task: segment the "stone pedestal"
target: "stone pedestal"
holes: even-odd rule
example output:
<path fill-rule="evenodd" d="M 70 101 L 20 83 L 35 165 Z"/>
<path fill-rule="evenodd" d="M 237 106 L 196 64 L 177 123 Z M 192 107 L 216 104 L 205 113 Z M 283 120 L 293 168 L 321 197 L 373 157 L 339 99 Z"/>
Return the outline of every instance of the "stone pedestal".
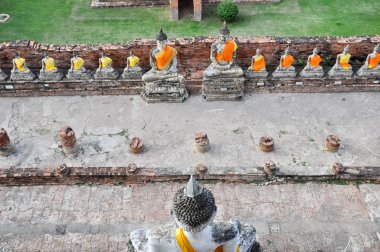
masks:
<path fill-rule="evenodd" d="M 12 70 L 11 73 L 10 79 L 13 81 L 33 81 L 36 77 L 37 76 L 33 73 L 29 71 L 16 71 Z"/>
<path fill-rule="evenodd" d="M 39 78 L 40 80 L 49 81 L 58 81 L 62 79 L 63 78 L 63 74 L 62 73 L 58 71 L 54 72 L 50 71 L 43 71 L 45 72 L 40 72 Z"/>
<path fill-rule="evenodd" d="M 322 66 L 321 68 L 308 70 L 304 68 L 300 73 L 300 76 L 306 78 L 322 78 L 324 76 L 324 72 Z"/>
<path fill-rule="evenodd" d="M 275 78 L 294 78 L 296 77 L 296 73 L 294 68 L 292 67 L 293 68 L 283 69 L 279 70 L 278 67 L 272 74 L 272 76 Z"/>
<path fill-rule="evenodd" d="M 92 75 L 91 71 L 88 70 L 84 72 L 74 71 L 68 71 L 67 75 L 66 76 L 68 80 L 86 80 L 90 79 Z"/>
<path fill-rule="evenodd" d="M 266 70 L 262 71 L 257 71 L 259 72 L 248 70 L 245 73 L 245 77 L 248 79 L 263 79 L 267 78 L 268 74 L 268 72 Z"/>
<path fill-rule="evenodd" d="M 334 68 L 333 66 L 333 68 L 329 70 L 328 75 L 329 77 L 334 78 L 351 78 L 353 74 L 352 68 L 347 70 L 343 68 Z"/>
<path fill-rule="evenodd" d="M 202 95 L 207 101 L 220 100 L 234 100 L 241 99 L 244 95 L 244 86 L 245 78 L 241 77 L 239 78 L 228 78 L 224 77 L 214 78 L 210 78 L 204 77 L 202 87 Z"/>
<path fill-rule="evenodd" d="M 380 77 L 380 66 L 377 67 L 372 69 L 370 69 L 366 66 L 364 65 L 358 70 L 357 75 L 361 77 Z"/>
<path fill-rule="evenodd" d="M 96 73 L 94 74 L 94 78 L 98 80 L 113 80 L 118 78 L 119 77 L 119 73 L 115 70 L 111 71 L 102 71 L 96 70 Z"/>
<path fill-rule="evenodd" d="M 182 102 L 188 98 L 188 93 L 185 86 L 184 79 L 183 75 L 177 75 L 179 76 L 161 80 L 150 82 L 145 82 L 143 87 L 142 96 L 145 101 L 149 103 L 170 102 Z"/>
<path fill-rule="evenodd" d="M 142 75 L 142 70 L 140 71 L 127 71 L 125 68 L 122 75 L 123 80 L 124 79 L 127 80 L 131 79 L 132 80 L 141 80 L 143 73 Z"/>
<path fill-rule="evenodd" d="M 8 77 L 7 73 L 6 75 L 0 68 L 0 81 L 5 81 Z"/>

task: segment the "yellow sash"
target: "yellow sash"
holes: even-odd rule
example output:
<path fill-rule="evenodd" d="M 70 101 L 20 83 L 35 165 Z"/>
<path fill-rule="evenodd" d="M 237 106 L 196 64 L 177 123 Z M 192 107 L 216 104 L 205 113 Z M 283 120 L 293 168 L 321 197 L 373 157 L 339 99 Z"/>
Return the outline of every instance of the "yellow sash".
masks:
<path fill-rule="evenodd" d="M 24 68 L 25 59 L 23 58 L 16 58 L 15 60 L 15 64 L 18 70 L 23 71 L 27 70 L 25 69 L 27 68 Z"/>
<path fill-rule="evenodd" d="M 169 46 L 166 46 L 163 50 L 155 55 L 156 63 L 157 68 L 160 70 L 165 69 L 171 62 L 173 58 L 177 55 L 177 51 L 173 48 Z"/>
<path fill-rule="evenodd" d="M 108 57 L 102 57 L 101 60 L 101 67 L 104 68 L 108 67 L 112 62 L 112 59 Z"/>
<path fill-rule="evenodd" d="M 369 70 L 370 69 L 374 68 L 378 66 L 380 62 L 380 55 L 378 52 L 375 57 L 369 59 L 368 66 Z"/>
<path fill-rule="evenodd" d="M 233 58 L 233 54 L 237 49 L 238 47 L 236 43 L 232 41 L 228 40 L 222 52 L 220 53 L 216 53 L 216 58 L 217 62 L 223 61 L 227 62 L 231 62 Z"/>
<path fill-rule="evenodd" d="M 176 240 L 182 252 L 196 252 L 192 247 L 185 234 L 182 228 L 178 228 L 176 231 Z M 223 252 L 223 246 L 221 245 L 214 251 L 217 252 Z M 240 252 L 240 249 L 238 245 L 235 252 Z"/>
<path fill-rule="evenodd" d="M 45 61 L 45 69 L 48 71 L 57 70 L 57 68 L 56 68 L 54 59 L 49 57 L 49 59 L 48 57 Z"/>
<path fill-rule="evenodd" d="M 74 60 L 73 61 L 73 66 L 75 70 L 77 70 L 81 68 L 82 68 L 83 64 L 84 64 L 84 60 L 82 58 L 78 57 Z"/>
<path fill-rule="evenodd" d="M 129 65 L 132 67 L 137 66 L 135 65 L 139 62 L 139 58 L 137 56 L 134 56 L 130 57 L 129 61 Z"/>
<path fill-rule="evenodd" d="M 344 69 L 349 70 L 350 65 L 349 62 L 351 55 L 349 54 L 345 54 L 345 55 L 341 57 L 339 63 Z"/>

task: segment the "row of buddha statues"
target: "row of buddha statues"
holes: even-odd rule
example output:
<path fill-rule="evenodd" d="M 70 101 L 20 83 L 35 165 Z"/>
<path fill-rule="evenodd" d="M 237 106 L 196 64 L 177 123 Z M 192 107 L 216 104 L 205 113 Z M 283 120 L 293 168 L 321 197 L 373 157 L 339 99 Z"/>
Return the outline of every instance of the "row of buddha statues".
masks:
<path fill-rule="evenodd" d="M 235 99 L 243 96 L 245 78 L 267 78 L 268 74 L 265 59 L 260 48 L 256 50 L 256 54 L 252 57 L 250 66 L 246 72 L 236 63 L 236 52 L 238 48 L 237 43 L 230 39 L 230 31 L 224 23 L 217 41 L 211 45 L 210 59 L 212 63 L 204 70 L 203 77 L 202 94 L 207 100 L 220 99 Z M 150 50 L 149 56 L 151 69 L 144 74 L 139 64 L 139 58 L 131 51 L 127 61 L 127 65 L 122 74 L 123 79 L 142 79 L 144 85 L 142 96 L 149 102 L 180 102 L 188 97 L 184 82 L 184 78 L 177 70 L 177 50 L 168 44 L 168 37 L 161 29 L 156 38 L 156 46 Z M 349 62 L 351 57 L 348 46 L 346 46 L 341 53 L 337 55 L 335 65 L 328 71 L 327 75 L 332 78 L 349 78 L 353 76 L 353 70 Z M 357 71 L 357 75 L 363 77 L 380 77 L 380 50 L 378 44 L 367 57 L 364 65 Z M 294 78 L 297 74 L 294 65 L 295 60 L 291 54 L 290 47 L 287 47 L 280 59 L 279 65 L 271 76 L 275 78 Z M 321 65 L 322 59 L 316 47 L 312 54 L 308 57 L 306 65 L 299 75 L 304 78 L 320 78 L 324 76 L 324 71 Z M 71 66 L 66 76 L 70 80 L 87 80 L 91 77 L 92 73 L 84 67 L 84 61 L 75 51 L 71 60 Z M 99 60 L 99 66 L 94 75 L 94 79 L 105 80 L 110 80 L 119 78 L 119 72 L 112 67 L 112 60 L 103 52 Z M 45 52 L 39 77 L 42 80 L 59 80 L 63 78 L 63 74 L 58 69 L 53 59 Z M 26 66 L 25 60 L 17 52 L 11 73 L 11 80 L 32 80 L 36 77 Z"/>
<path fill-rule="evenodd" d="M 10 79 L 14 81 L 33 81 L 37 76 L 27 67 L 25 58 L 20 57 L 19 53 L 15 51 L 15 58 L 12 60 L 13 66 L 11 73 Z M 79 56 L 77 52 L 73 52 L 73 56 L 71 59 L 70 68 L 65 76 L 70 80 L 87 80 L 91 78 L 92 72 L 86 69 L 84 59 Z M 64 77 L 62 72 L 57 67 L 54 59 L 46 52 L 45 53 L 41 63 L 42 67 L 40 71 L 39 80 L 56 81 L 60 80 Z M 112 67 L 112 59 L 106 56 L 104 51 L 99 59 L 99 66 L 94 75 L 94 79 L 115 79 L 119 77 L 119 72 Z M 123 73 L 123 78 L 133 79 L 134 78 L 141 78 L 142 70 L 139 65 L 139 58 L 134 55 L 133 51 L 130 51 L 130 55 L 127 59 L 127 65 Z"/>

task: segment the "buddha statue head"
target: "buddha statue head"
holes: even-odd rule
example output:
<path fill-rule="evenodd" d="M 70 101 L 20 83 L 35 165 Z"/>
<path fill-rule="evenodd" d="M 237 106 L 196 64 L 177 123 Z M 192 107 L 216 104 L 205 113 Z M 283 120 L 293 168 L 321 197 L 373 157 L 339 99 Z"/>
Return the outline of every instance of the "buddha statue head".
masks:
<path fill-rule="evenodd" d="M 349 45 L 347 45 L 343 50 L 344 55 L 345 54 L 348 54 L 349 52 Z"/>
<path fill-rule="evenodd" d="M 102 57 L 100 58 L 106 57 L 106 55 L 104 51 L 102 51 L 100 55 Z"/>
<path fill-rule="evenodd" d="M 44 58 L 49 58 L 49 55 L 47 51 L 43 51 L 45 52 L 43 54 Z"/>
<path fill-rule="evenodd" d="M 129 53 L 129 54 L 131 57 L 135 55 L 133 51 L 131 49 Z"/>
<path fill-rule="evenodd" d="M 16 51 L 14 52 L 15 58 L 20 58 L 20 56 L 19 52 Z"/>
<path fill-rule="evenodd" d="M 224 22 L 222 28 L 220 29 L 219 40 L 220 42 L 225 43 L 228 39 L 230 35 L 230 32 L 227 26 L 226 22 Z"/>
<path fill-rule="evenodd" d="M 157 47 L 159 50 L 163 50 L 166 47 L 167 43 L 167 39 L 168 39 L 166 34 L 164 33 L 162 28 L 161 28 L 159 33 L 158 33 L 156 37 L 157 43 Z"/>
<path fill-rule="evenodd" d="M 290 47 L 289 46 L 285 49 L 284 54 L 284 55 L 288 55 L 290 52 Z"/>
<path fill-rule="evenodd" d="M 256 53 L 256 55 L 260 56 L 262 52 L 263 51 L 259 48 L 257 48 Z"/>
<path fill-rule="evenodd" d="M 207 189 L 200 186 L 192 175 L 185 188 L 178 190 L 174 197 L 172 209 L 171 213 L 178 225 L 186 231 L 193 233 L 197 233 L 203 230 L 209 223 L 213 221 L 217 210 L 214 197 L 210 190 Z"/>
<path fill-rule="evenodd" d="M 74 58 L 78 57 L 78 52 L 74 51 L 72 54 L 73 59 Z"/>
<path fill-rule="evenodd" d="M 318 48 L 314 48 L 313 53 L 315 55 L 319 53 L 319 52 Z"/>

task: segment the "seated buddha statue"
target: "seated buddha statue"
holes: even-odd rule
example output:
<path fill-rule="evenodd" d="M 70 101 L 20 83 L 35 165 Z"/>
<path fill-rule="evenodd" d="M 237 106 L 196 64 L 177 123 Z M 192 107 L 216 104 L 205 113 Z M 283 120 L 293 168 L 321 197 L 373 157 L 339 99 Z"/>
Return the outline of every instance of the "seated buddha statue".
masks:
<path fill-rule="evenodd" d="M 256 55 L 253 56 L 251 60 L 251 64 L 247 71 L 246 76 L 249 78 L 263 78 L 267 77 L 268 74 L 266 70 L 266 65 L 264 56 L 260 53 L 262 52 L 260 48 L 259 47 L 256 51 Z"/>
<path fill-rule="evenodd" d="M 319 51 L 316 47 L 313 51 L 313 54 L 308 57 L 307 63 L 303 70 L 300 74 L 300 76 L 307 78 L 319 77 L 323 77 L 324 74 L 323 69 L 320 65 L 322 58 L 318 55 Z"/>
<path fill-rule="evenodd" d="M 328 73 L 329 76 L 332 77 L 351 77 L 353 73 L 352 71 L 352 67 L 349 63 L 351 55 L 349 53 L 349 46 L 347 45 L 343 50 L 343 52 L 342 53 L 337 55 L 336 62 L 334 66 L 332 68 Z"/>
<path fill-rule="evenodd" d="M 258 251 L 259 245 L 256 239 L 256 231 L 253 226 L 241 224 L 239 221 L 223 222 L 214 222 L 214 218 L 217 212 L 217 208 L 215 203 L 215 199 L 211 191 L 200 186 L 192 175 L 185 188 L 178 190 L 174 197 L 171 213 L 177 225 L 166 225 L 145 230 L 136 230 L 131 233 L 130 237 L 131 243 L 135 252 L 220 252 L 247 252 Z"/>
<path fill-rule="evenodd" d="M 8 77 L 8 76 L 1 68 L 0 70 L 0 81 L 5 81 Z"/>
<path fill-rule="evenodd" d="M 123 75 L 123 79 L 130 79 L 141 78 L 142 72 L 142 70 L 140 66 L 139 67 L 140 61 L 140 59 L 136 56 L 135 55 L 133 51 L 131 49 L 130 54 L 130 55 L 127 59 L 127 64 L 126 69 L 125 67 L 122 77 Z"/>
<path fill-rule="evenodd" d="M 240 66 L 237 65 L 235 61 L 236 57 L 236 50 L 238 49 L 238 45 L 234 41 L 230 40 L 229 41 L 230 33 L 225 21 L 223 26 L 220 30 L 219 40 L 211 45 L 211 49 L 210 58 L 212 63 L 209 66 L 204 72 L 204 78 L 210 78 L 231 77 L 242 77 L 244 73 L 243 72 Z"/>
<path fill-rule="evenodd" d="M 294 59 L 292 55 L 290 54 L 290 50 L 289 45 L 285 50 L 283 55 L 281 56 L 279 65 L 273 73 L 273 77 L 277 78 L 281 78 L 294 77 L 296 76 L 295 68 L 292 65 L 294 61 Z"/>
<path fill-rule="evenodd" d="M 67 79 L 72 80 L 86 80 L 90 78 L 91 74 L 92 73 L 88 72 L 84 66 L 84 62 L 83 58 L 79 57 L 77 52 L 73 52 L 73 56 L 71 59 L 70 64 L 70 68 L 67 75 Z"/>
<path fill-rule="evenodd" d="M 102 51 L 101 56 L 99 59 L 99 66 L 95 73 L 94 78 L 97 79 L 104 79 L 102 80 L 111 79 L 117 79 L 119 75 L 117 71 L 112 67 L 112 60 L 111 58 L 106 56 L 105 52 L 103 52 Z"/>
<path fill-rule="evenodd" d="M 17 52 L 15 52 L 15 57 L 12 61 L 13 65 L 13 67 L 11 71 L 11 80 L 18 80 L 23 81 L 21 80 L 29 81 L 33 80 L 35 77 L 35 76 L 26 65 L 26 60 L 23 58 L 21 58 L 19 53 Z"/>
<path fill-rule="evenodd" d="M 168 39 L 162 28 L 156 37 L 156 47 L 152 48 L 149 56 L 151 69 L 141 77 L 144 82 L 144 89 L 142 93 L 143 98 L 148 102 L 162 102 L 166 101 L 175 102 L 183 102 L 188 96 L 184 81 L 184 77 L 177 72 L 177 50 L 174 48 L 168 45 Z"/>
<path fill-rule="evenodd" d="M 61 80 L 63 76 L 60 72 L 56 66 L 55 61 L 53 58 L 51 58 L 47 52 L 44 52 L 44 57 L 42 60 L 42 67 L 40 71 L 40 76 L 38 77 L 42 80 Z"/>
<path fill-rule="evenodd" d="M 357 73 L 360 76 L 365 77 L 369 77 L 373 76 L 376 77 L 380 76 L 380 50 L 379 45 L 376 45 L 374 48 L 372 53 L 367 56 L 365 63 L 359 70 Z"/>

